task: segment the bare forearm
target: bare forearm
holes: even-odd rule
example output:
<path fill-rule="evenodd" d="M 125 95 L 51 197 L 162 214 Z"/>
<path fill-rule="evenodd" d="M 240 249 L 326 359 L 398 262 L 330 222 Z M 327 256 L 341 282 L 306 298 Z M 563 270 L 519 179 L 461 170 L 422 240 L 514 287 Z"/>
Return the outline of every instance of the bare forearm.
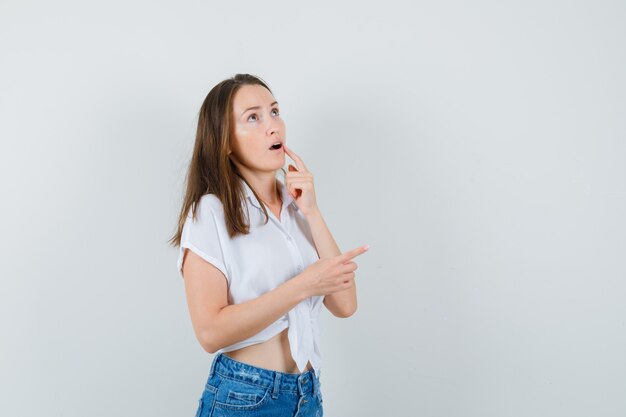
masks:
<path fill-rule="evenodd" d="M 308 296 L 300 283 L 296 278 L 292 278 L 274 289 L 254 299 L 242 303 L 225 306 L 219 313 L 210 333 L 207 337 L 206 348 L 211 354 L 222 348 L 246 339 L 258 333 L 287 313 Z"/>
<path fill-rule="evenodd" d="M 318 209 L 305 216 L 309 224 L 317 251 L 321 259 L 326 258 L 330 258 L 342 254 L 325 222 L 321 213 Z"/>
<path fill-rule="evenodd" d="M 317 251 L 320 258 L 330 258 L 341 254 L 341 252 L 324 220 L 322 215 L 318 208 L 305 216 L 309 224 Z M 356 285 L 354 284 L 349 288 L 341 291 L 326 295 L 324 303 L 333 314 L 339 317 L 347 317 L 353 314 L 357 309 Z"/>

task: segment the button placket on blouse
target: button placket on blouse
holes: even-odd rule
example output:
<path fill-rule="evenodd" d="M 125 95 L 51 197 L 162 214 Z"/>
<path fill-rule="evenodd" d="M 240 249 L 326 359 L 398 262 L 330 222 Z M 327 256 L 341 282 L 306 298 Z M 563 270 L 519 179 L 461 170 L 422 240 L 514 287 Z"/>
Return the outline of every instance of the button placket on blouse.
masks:
<path fill-rule="evenodd" d="M 292 321 L 290 324 L 290 329 L 296 329 L 297 338 L 302 341 L 302 345 L 297 349 L 301 350 L 298 356 L 310 357 L 311 353 L 310 349 L 315 349 L 315 337 L 312 325 L 311 310 L 312 297 L 310 297 L 290 311 L 287 315 Z M 272 213 L 269 215 L 272 222 L 279 230 L 286 241 L 287 247 L 295 266 L 296 273 L 301 273 L 304 269 L 304 260 L 296 243 L 295 238 L 291 236 L 288 230 L 291 223 L 288 211 L 288 207 L 283 206 L 280 220 Z"/>
<path fill-rule="evenodd" d="M 282 233 L 287 242 L 287 246 L 292 256 L 292 259 L 295 263 L 296 273 L 301 273 L 303 270 L 303 261 L 302 256 L 298 248 L 294 238 L 291 236 L 287 230 L 287 226 L 284 222 L 286 221 L 286 217 L 285 213 L 288 209 L 287 207 L 283 207 L 283 209 L 280 221 L 273 216 L 272 220 Z"/>

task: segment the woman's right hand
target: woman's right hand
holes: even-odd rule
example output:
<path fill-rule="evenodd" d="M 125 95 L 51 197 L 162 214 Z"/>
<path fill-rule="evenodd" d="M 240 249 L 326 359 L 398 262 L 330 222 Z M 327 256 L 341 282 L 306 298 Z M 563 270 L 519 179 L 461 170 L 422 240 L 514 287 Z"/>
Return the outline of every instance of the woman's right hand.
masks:
<path fill-rule="evenodd" d="M 350 260 L 370 249 L 368 245 L 364 245 L 331 258 L 326 258 L 320 259 L 309 266 L 297 277 L 305 288 L 305 293 L 309 296 L 326 295 L 341 291 L 352 287 L 355 274 L 354 272 L 357 268 L 357 264 Z"/>

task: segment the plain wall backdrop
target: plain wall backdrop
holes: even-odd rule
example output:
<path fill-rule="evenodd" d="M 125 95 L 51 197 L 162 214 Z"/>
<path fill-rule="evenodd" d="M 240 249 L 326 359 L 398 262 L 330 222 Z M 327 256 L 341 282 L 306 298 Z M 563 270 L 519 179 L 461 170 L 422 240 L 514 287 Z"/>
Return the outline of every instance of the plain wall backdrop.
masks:
<path fill-rule="evenodd" d="M 1 1 L 0 8 L 0 153 L 2 252 L 0 271 L 0 416 L 193 416 L 213 359 L 195 339 L 176 262 L 179 249 L 168 246 L 182 202 L 184 177 L 191 154 L 200 104 L 214 84 L 237 73 L 254 73 L 268 82 L 281 106 L 288 143 L 313 172 L 319 206 L 342 251 L 368 243 L 372 249 L 357 259 L 358 313 L 344 320 L 322 311 L 322 387 L 325 416 L 606 417 L 626 415 L 626 221 L 626 4 L 615 1 L 266 2 L 132 1 L 85 2 Z"/>

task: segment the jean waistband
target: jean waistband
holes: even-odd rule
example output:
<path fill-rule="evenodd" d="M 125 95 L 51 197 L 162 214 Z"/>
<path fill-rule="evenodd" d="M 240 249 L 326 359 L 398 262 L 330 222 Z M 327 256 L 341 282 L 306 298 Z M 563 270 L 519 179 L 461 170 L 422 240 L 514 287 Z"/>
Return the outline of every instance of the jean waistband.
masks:
<path fill-rule="evenodd" d="M 259 367 L 249 364 L 241 362 L 224 355 L 220 352 L 214 358 L 211 367 L 209 378 L 216 372 L 221 376 L 265 387 L 270 388 L 275 392 L 282 391 L 286 391 L 297 392 L 301 395 L 308 393 L 316 394 L 319 389 L 319 380 L 313 368 L 300 374 L 291 374 Z"/>

